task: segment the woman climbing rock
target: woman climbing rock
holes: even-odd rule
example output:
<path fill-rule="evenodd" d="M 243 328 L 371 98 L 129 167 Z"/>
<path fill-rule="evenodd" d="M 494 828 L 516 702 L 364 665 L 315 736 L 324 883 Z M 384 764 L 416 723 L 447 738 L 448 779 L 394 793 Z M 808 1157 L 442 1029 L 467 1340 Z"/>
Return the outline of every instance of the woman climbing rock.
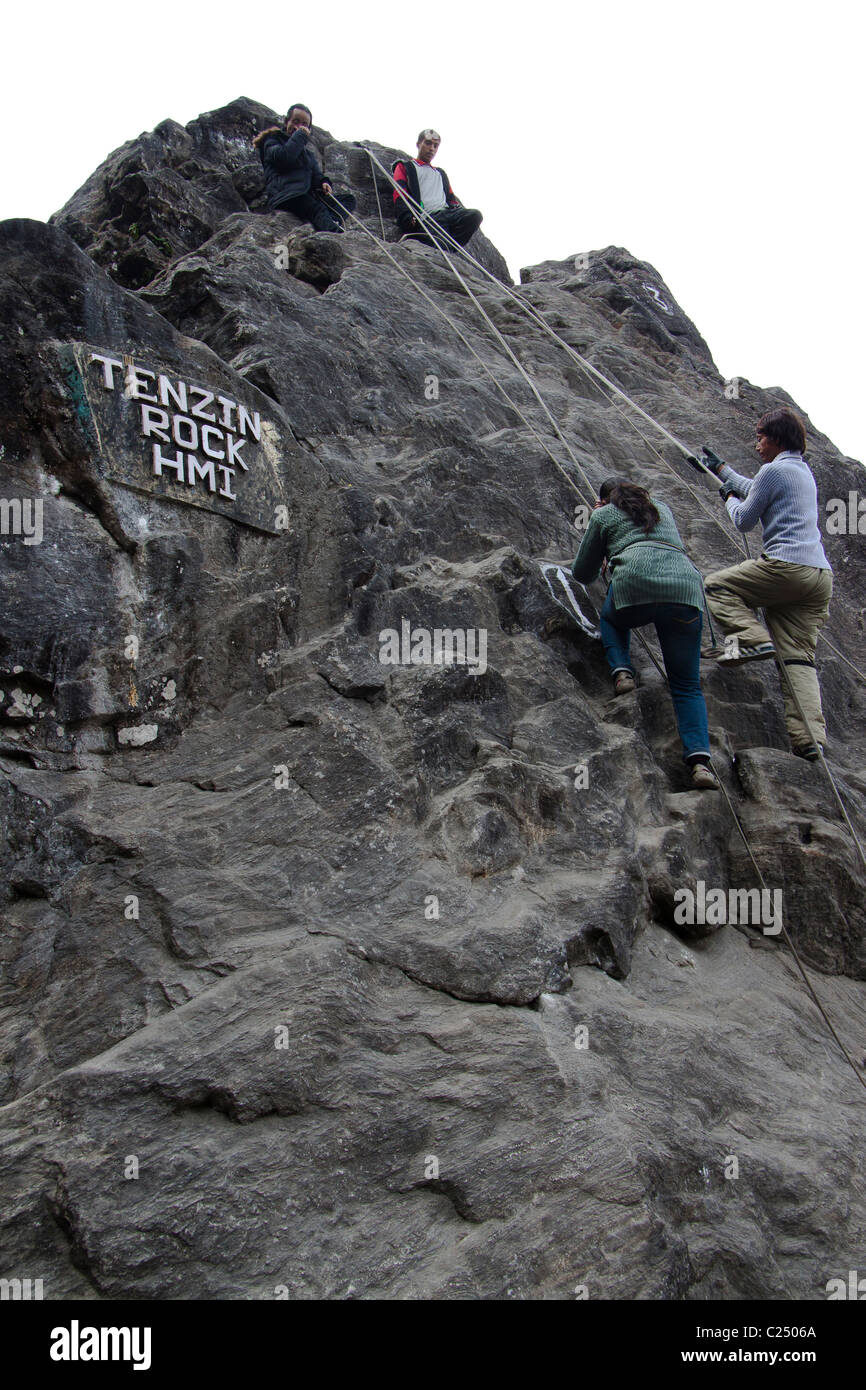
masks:
<path fill-rule="evenodd" d="M 585 585 L 595 580 L 606 560 L 611 580 L 600 618 L 602 640 L 617 696 L 633 691 L 636 685 L 630 658 L 630 629 L 653 624 L 658 634 L 686 763 L 695 789 L 717 790 L 718 784 L 711 769 L 706 706 L 700 684 L 700 668 L 703 594 L 700 575 L 686 555 L 671 510 L 641 487 L 613 478 L 604 482 L 572 569 L 574 578 Z"/>

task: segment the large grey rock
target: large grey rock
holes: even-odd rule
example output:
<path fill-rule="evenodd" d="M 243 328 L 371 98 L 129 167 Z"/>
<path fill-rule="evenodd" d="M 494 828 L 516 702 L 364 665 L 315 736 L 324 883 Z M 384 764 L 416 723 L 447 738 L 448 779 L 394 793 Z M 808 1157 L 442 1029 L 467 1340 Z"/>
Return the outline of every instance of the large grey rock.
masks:
<path fill-rule="evenodd" d="M 245 97 L 201 116 L 184 127 L 171 119 L 115 150 L 52 219 L 123 287 L 142 288 L 185 251 L 195 250 L 217 231 L 230 214 L 248 211 L 267 212 L 262 165 L 251 139 L 260 131 L 283 120 L 278 113 Z M 325 129 L 313 127 L 313 142 L 337 196 L 346 191 L 355 194 L 357 216 L 379 235 L 384 224 L 387 241 L 397 241 L 400 234 L 393 216 L 393 188 L 359 142 L 339 142 Z M 483 233 L 477 232 L 468 248 L 497 276 L 511 284 L 505 261 Z M 407 152 L 363 141 L 387 170 Z M 285 226 L 298 227 L 299 220 L 286 212 L 280 219 Z M 461 190 L 468 204 L 471 200 L 469 190 Z"/>
<path fill-rule="evenodd" d="M 275 114 L 244 100 L 182 128 L 169 122 L 113 155 L 50 226 L 17 220 L 0 228 L 3 496 L 43 502 L 42 543 L 3 534 L 0 759 L 3 806 L 3 1275 L 44 1276 L 47 1297 L 268 1298 L 282 1285 L 295 1297 L 572 1297 L 580 1284 L 595 1298 L 822 1297 L 827 1279 L 857 1266 L 866 1210 L 856 1137 L 864 1099 L 778 939 L 747 928 L 677 925 L 676 893 L 685 886 L 754 887 L 754 874 L 723 800 L 688 790 L 667 691 L 643 653 L 638 694 L 614 701 L 599 644 L 555 605 L 537 562 L 573 555 L 575 494 L 536 436 L 569 466 L 525 381 L 432 247 L 387 247 L 430 297 L 424 300 L 363 232 L 312 235 L 289 216 L 263 214 L 249 137 Z M 864 874 L 819 770 L 791 758 L 772 672 L 707 670 L 706 688 L 716 760 L 769 884 L 784 889 L 784 919 L 847 1046 L 863 1058 Z M 778 396 L 744 382 L 729 400 L 706 345 L 653 268 L 614 248 L 528 270 L 518 294 L 674 433 L 747 469 L 754 417 Z M 690 552 L 706 571 L 738 558 L 715 495 L 662 443 L 660 460 L 592 381 L 490 281 L 464 262 L 466 282 L 540 388 L 592 484 L 619 470 L 672 504 Z M 863 834 L 865 697 L 850 666 L 825 647 L 821 661 L 836 778 Z M 863 552 L 857 537 L 827 537 L 837 584 L 828 637 L 862 669 Z M 484 666 L 383 663 L 383 633 L 404 628 L 486 633 Z M 379 230 L 367 156 L 317 131 L 329 167 L 356 191 L 365 225 Z M 860 468 L 812 430 L 810 455 L 823 503 L 860 485 Z M 194 436 L 198 473 L 155 473 L 153 447 L 176 459 Z M 231 445 L 241 459 L 225 496 L 207 460 Z"/>

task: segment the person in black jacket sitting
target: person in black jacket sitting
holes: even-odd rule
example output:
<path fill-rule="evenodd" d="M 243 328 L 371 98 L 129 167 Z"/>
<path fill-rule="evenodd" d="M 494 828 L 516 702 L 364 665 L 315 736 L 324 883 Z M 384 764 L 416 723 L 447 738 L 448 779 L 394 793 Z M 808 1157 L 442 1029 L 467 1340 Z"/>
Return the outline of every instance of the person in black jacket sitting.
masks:
<path fill-rule="evenodd" d="M 289 108 L 283 131 L 277 125 L 260 132 L 253 140 L 263 164 L 269 210 L 286 210 L 311 223 L 317 231 L 343 232 L 342 223 L 320 195 L 331 196 L 332 188 L 325 178 L 317 156 L 310 142 L 312 120 L 309 108 L 302 104 L 295 104 Z"/>
<path fill-rule="evenodd" d="M 431 163 L 440 145 L 440 135 L 430 128 L 420 131 L 417 142 L 418 158 L 397 161 L 392 168 L 393 176 L 401 191 L 394 191 L 395 217 L 404 236 L 432 244 L 436 229 L 431 229 L 431 223 L 438 223 L 463 247 L 482 223 L 482 214 L 479 210 L 465 208 L 453 192 L 446 172 Z M 419 207 L 428 217 L 423 221 L 414 212 Z M 446 238 L 440 244 L 449 245 Z"/>

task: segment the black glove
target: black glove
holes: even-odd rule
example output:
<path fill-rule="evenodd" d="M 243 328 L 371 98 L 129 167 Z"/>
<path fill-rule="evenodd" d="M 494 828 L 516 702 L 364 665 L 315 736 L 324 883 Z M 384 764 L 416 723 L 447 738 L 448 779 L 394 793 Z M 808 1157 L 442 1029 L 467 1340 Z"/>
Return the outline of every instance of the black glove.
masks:
<path fill-rule="evenodd" d="M 700 473 L 705 474 L 708 470 L 705 464 L 703 464 L 695 455 L 686 455 L 686 461 L 688 462 Z"/>
<path fill-rule="evenodd" d="M 719 494 L 725 504 L 730 497 L 737 497 L 738 495 L 733 489 L 726 485 L 719 489 Z"/>
<path fill-rule="evenodd" d="M 705 466 L 718 475 L 719 470 L 726 466 L 725 461 L 718 456 L 707 446 L 703 446 L 703 453 L 705 457 Z"/>

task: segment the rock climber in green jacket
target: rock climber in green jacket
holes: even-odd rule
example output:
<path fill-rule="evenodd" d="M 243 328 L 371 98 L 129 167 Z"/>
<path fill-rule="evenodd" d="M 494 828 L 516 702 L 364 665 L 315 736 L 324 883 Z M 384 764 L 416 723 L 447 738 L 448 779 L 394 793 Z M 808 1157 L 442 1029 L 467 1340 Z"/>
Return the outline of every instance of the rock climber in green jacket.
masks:
<path fill-rule="evenodd" d="M 613 478 L 604 482 L 572 569 L 575 579 L 585 584 L 594 581 L 606 561 L 612 580 L 599 618 L 602 640 L 617 696 L 636 689 L 630 657 L 630 629 L 653 623 L 658 634 L 686 762 L 691 770 L 692 785 L 698 789 L 717 789 L 718 785 L 711 768 L 707 713 L 700 683 L 700 668 L 703 594 L 700 575 L 687 557 L 670 508 L 639 486 Z"/>

